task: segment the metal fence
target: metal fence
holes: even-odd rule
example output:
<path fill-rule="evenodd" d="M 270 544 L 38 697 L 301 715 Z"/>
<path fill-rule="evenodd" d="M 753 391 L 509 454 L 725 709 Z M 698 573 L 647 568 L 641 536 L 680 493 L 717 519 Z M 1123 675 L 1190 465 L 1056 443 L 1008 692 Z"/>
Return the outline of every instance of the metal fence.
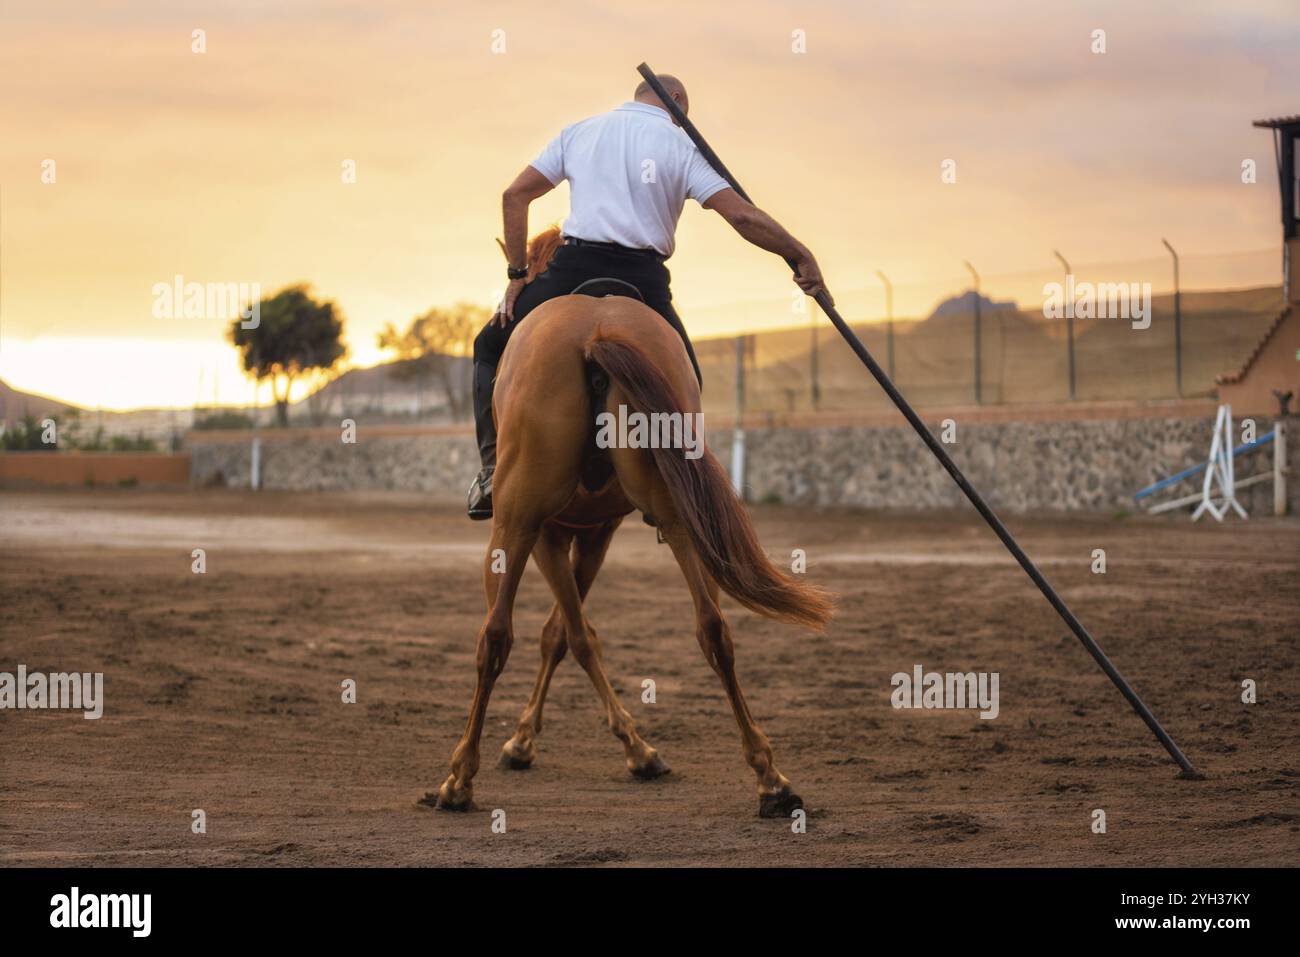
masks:
<path fill-rule="evenodd" d="M 929 283 L 901 283 L 891 290 L 900 315 L 926 316 L 888 320 L 886 285 L 835 292 L 840 311 L 911 401 L 918 406 L 1118 400 L 1140 401 L 1212 395 L 1217 375 L 1239 369 L 1282 308 L 1277 258 L 1265 252 L 1225 257 L 1196 257 L 1180 263 L 1184 288 L 1192 279 L 1204 290 L 1232 276 L 1260 279 L 1259 286 L 1226 290 L 1174 292 L 1171 259 L 1073 266 L 1069 282 L 1063 268 L 979 277 L 980 300 L 977 313 L 973 276 Z M 744 335 L 695 339 L 705 383 L 705 411 L 787 414 L 888 408 L 889 402 L 811 300 L 725 305 L 684 315 L 687 326 L 728 321 L 747 328 Z M 1060 316 L 1065 304 L 1043 290 L 1053 282 L 1083 298 L 1083 290 L 1100 291 L 1106 313 L 1116 304 L 1108 299 L 1119 283 L 1136 295 L 1127 316 L 1095 316 Z M 942 302 L 940 309 L 918 304 Z M 1045 299 L 1059 308 L 1045 310 Z"/>

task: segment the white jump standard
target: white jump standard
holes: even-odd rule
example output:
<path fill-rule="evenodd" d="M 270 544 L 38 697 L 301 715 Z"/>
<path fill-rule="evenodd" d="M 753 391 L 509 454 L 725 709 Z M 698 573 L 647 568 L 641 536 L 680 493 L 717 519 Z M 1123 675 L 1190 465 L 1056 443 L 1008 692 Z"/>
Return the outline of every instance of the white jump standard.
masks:
<path fill-rule="evenodd" d="M 1200 491 L 1157 503 L 1146 508 L 1146 513 L 1154 515 L 1190 505 L 1198 505 L 1191 517 L 1194 522 L 1207 510 L 1220 522 L 1231 509 L 1244 519 L 1249 516 L 1236 498 L 1236 490 L 1272 480 L 1274 484 L 1274 515 L 1286 515 L 1286 471 L 1285 422 L 1279 418 L 1272 430 L 1253 441 L 1243 443 L 1232 449 L 1232 422 L 1230 405 L 1221 405 L 1218 409 L 1209 456 L 1206 462 L 1185 469 L 1140 490 L 1133 497 L 1140 506 L 1156 494 L 1202 472 L 1206 473 Z M 1235 476 L 1235 457 L 1259 450 L 1270 442 L 1273 446 L 1273 469 L 1238 480 Z"/>
<path fill-rule="evenodd" d="M 1220 405 L 1218 409 L 1207 467 L 1203 484 L 1201 502 L 1192 514 L 1192 520 L 1196 522 L 1206 510 L 1220 523 L 1231 507 L 1243 520 L 1248 515 L 1235 498 L 1234 475 L 1234 464 L 1235 453 L 1232 449 L 1232 426 L 1230 405 Z M 1222 501 L 1217 504 L 1214 500 L 1213 486 L 1217 480 Z"/>

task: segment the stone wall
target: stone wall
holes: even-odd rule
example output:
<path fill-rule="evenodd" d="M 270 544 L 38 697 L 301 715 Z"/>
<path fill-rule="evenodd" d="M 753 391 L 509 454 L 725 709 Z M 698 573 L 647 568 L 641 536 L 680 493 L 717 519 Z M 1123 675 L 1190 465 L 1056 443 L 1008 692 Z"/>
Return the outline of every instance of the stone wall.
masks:
<path fill-rule="evenodd" d="M 265 434 L 261 444 L 261 485 L 265 489 L 318 491 L 376 489 L 428 492 L 432 502 L 464 502 L 467 488 L 480 466 L 474 436 L 449 430 L 420 435 L 413 430 L 392 434 L 360 427 L 355 445 L 342 442 L 337 431 L 324 434 L 313 432 L 293 437 Z M 190 437 L 192 483 L 199 484 L 249 488 L 251 471 L 251 434 Z"/>
<path fill-rule="evenodd" d="M 959 468 L 994 509 L 1010 513 L 1042 510 L 1059 511 L 1134 508 L 1133 494 L 1139 489 L 1207 458 L 1214 422 L 1198 417 L 956 424 L 956 441 L 945 446 Z M 848 427 L 746 430 L 746 484 L 749 500 L 878 508 L 939 508 L 963 505 L 965 496 L 909 427 Z M 1239 490 L 1238 499 L 1252 515 L 1272 515 L 1272 481 Z M 1272 445 L 1236 458 L 1237 479 L 1272 470 Z M 711 444 L 729 467 L 731 434 L 710 433 Z M 1293 424 L 1288 434 L 1288 459 L 1293 470 L 1299 462 L 1300 430 Z M 1203 473 L 1160 495 L 1169 499 L 1199 490 Z M 1288 482 L 1291 513 L 1300 509 L 1300 478 Z M 1273 419 L 1254 417 L 1259 436 L 1272 429 Z M 940 435 L 939 423 L 930 423 L 932 433 Z"/>
<path fill-rule="evenodd" d="M 965 424 L 957 417 L 955 441 L 945 448 L 992 507 L 1003 512 L 1133 509 L 1134 491 L 1206 458 L 1210 443 L 1212 418 L 1210 416 L 980 422 Z M 963 494 L 906 424 L 746 428 L 746 494 L 750 500 L 813 505 L 900 509 L 954 507 L 964 504 Z M 337 430 L 308 433 L 262 433 L 262 485 L 269 489 L 306 490 L 390 489 L 426 492 L 433 503 L 461 504 L 479 464 L 473 436 L 464 430 L 389 430 L 361 428 L 354 445 L 341 442 Z M 193 483 L 249 486 L 250 435 L 190 433 Z M 1272 481 L 1241 490 L 1238 498 L 1253 516 L 1272 515 Z M 1272 469 L 1272 445 L 1237 459 L 1238 479 Z M 709 445 L 729 469 L 732 444 L 730 429 L 710 430 Z M 1292 470 L 1300 457 L 1300 429 L 1293 418 L 1287 440 Z M 1290 511 L 1300 513 L 1300 477 L 1289 482 Z M 1166 498 L 1200 489 L 1198 482 L 1184 482 Z M 1272 428 L 1272 419 L 1255 417 L 1259 435 Z"/>

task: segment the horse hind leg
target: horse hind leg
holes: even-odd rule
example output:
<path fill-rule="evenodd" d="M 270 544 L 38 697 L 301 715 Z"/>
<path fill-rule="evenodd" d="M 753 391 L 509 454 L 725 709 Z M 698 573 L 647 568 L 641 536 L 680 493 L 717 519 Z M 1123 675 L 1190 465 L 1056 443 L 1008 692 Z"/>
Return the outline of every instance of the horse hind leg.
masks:
<path fill-rule="evenodd" d="M 531 767 L 536 757 L 536 740 L 542 729 L 542 711 L 552 676 L 569 648 L 560 607 L 555 604 L 542 628 L 540 645 L 541 653 L 541 665 L 531 695 L 520 716 L 515 733 L 503 746 L 498 766 L 508 770 L 525 770 Z"/>
<path fill-rule="evenodd" d="M 557 514 L 573 496 L 587 433 L 590 403 L 579 376 L 564 376 L 562 357 L 552 363 L 551 376 L 543 382 L 534 377 L 512 378 L 509 371 L 511 352 L 506 351 L 494 398 L 498 424 L 498 461 L 495 473 L 493 531 L 484 570 L 489 612 L 477 643 L 478 678 L 465 730 L 453 754 L 450 773 L 439 790 L 436 806 L 458 811 L 470 808 L 473 778 L 479 767 L 481 734 L 491 691 L 506 662 L 513 639 L 512 624 L 513 606 L 519 582 L 548 517 Z M 577 591 L 562 545 L 558 553 L 574 595 Z M 505 569 L 496 568 L 499 557 L 504 557 Z M 575 355 L 573 365 L 580 370 L 581 362 Z M 539 554 L 553 555 L 549 548 L 539 550 Z M 579 621 L 581 603 L 575 601 Z"/>
<path fill-rule="evenodd" d="M 750 713 L 735 670 L 734 650 L 728 625 L 718 604 L 719 588 L 703 568 L 681 525 L 677 523 L 664 535 L 683 573 L 695 605 L 697 624 L 697 639 L 710 665 L 721 680 L 740 730 L 744 757 L 757 776 L 760 817 L 787 817 L 794 811 L 803 807 L 802 800 L 793 790 L 788 779 L 776 768 L 771 744 Z"/>
<path fill-rule="evenodd" d="M 438 791 L 435 802 L 427 795 L 424 803 L 434 803 L 440 810 L 468 811 L 472 804 L 472 782 L 480 763 L 480 739 L 490 696 L 495 683 L 505 666 L 513 640 L 512 620 L 515 595 L 538 533 L 536 524 L 504 523 L 495 524 L 484 567 L 485 582 L 490 609 L 477 641 L 477 681 L 465 729 L 452 755 L 450 773 Z M 500 556 L 504 556 L 505 568 L 499 572 L 496 566 Z"/>
<path fill-rule="evenodd" d="M 568 650 L 568 639 L 560 605 L 555 603 L 543 627 L 541 637 L 541 665 L 530 697 L 521 714 L 515 734 L 503 745 L 499 767 L 510 770 L 525 770 L 531 767 L 536 757 L 536 740 L 542 729 L 543 708 L 553 674 Z M 610 542 L 622 519 L 617 519 L 594 528 L 582 529 L 555 528 L 556 544 L 567 552 L 572 541 L 572 569 L 580 597 L 584 600 L 602 565 Z"/>
<path fill-rule="evenodd" d="M 670 769 L 654 749 L 638 736 L 632 717 L 621 704 L 604 670 L 599 637 L 582 614 L 582 598 L 574 572 L 562 548 L 547 547 L 548 536 L 545 532 L 533 557 L 551 588 L 561 609 L 569 647 L 575 658 L 587 673 L 606 711 L 610 730 L 623 743 L 628 771 L 641 779 L 651 779 L 669 773 Z"/>

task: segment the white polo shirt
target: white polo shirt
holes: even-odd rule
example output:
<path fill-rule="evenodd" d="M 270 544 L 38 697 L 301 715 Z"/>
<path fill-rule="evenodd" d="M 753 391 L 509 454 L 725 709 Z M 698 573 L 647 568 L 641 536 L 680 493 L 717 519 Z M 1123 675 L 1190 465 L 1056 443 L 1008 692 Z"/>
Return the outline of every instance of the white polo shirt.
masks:
<path fill-rule="evenodd" d="M 653 248 L 666 257 L 674 252 L 676 226 L 687 196 L 702 204 L 728 184 L 708 163 L 694 144 L 662 108 L 632 100 L 611 111 L 567 126 L 530 165 L 555 185 L 566 179 L 570 182 L 570 213 L 562 225 L 563 235 L 640 249 Z"/>

